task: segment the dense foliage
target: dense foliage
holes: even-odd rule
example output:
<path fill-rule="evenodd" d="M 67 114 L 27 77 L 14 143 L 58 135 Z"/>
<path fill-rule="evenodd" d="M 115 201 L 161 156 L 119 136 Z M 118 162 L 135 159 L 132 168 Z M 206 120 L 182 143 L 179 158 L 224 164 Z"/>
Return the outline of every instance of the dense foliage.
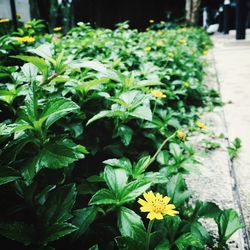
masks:
<path fill-rule="evenodd" d="M 219 102 L 217 94 L 203 84 L 204 69 L 207 51 L 212 44 L 204 30 L 192 28 L 181 28 L 141 32 L 129 29 L 126 23 L 119 24 L 116 30 L 102 29 L 94 29 L 82 23 L 63 36 L 58 27 L 53 34 L 42 34 L 43 26 L 40 21 L 31 21 L 15 33 L 0 37 L 0 110 L 1 114 L 0 135 L 0 198 L 0 232 L 2 245 L 9 245 L 8 249 L 158 249 L 224 249 L 227 241 L 235 231 L 242 227 L 236 212 L 232 209 L 222 210 L 214 203 L 205 201 L 190 201 L 192 192 L 188 190 L 185 181 L 185 174 L 198 171 L 199 167 L 194 150 L 188 142 L 188 132 L 196 130 L 203 131 L 206 126 L 199 119 L 199 112 Z M 145 230 L 149 220 L 140 211 L 137 201 L 142 194 L 150 190 L 169 196 L 179 212 L 176 216 L 166 216 L 161 220 L 156 220 L 151 233 Z M 206 219 L 212 219 L 218 224 L 218 236 L 211 235 L 202 223 Z"/>

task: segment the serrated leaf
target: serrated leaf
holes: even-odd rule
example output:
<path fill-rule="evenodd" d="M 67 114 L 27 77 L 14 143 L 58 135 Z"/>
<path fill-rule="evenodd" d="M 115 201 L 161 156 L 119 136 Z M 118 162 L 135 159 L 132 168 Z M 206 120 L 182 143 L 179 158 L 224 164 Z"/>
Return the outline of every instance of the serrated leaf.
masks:
<path fill-rule="evenodd" d="M 76 89 L 82 92 L 86 92 L 95 87 L 96 86 L 107 83 L 111 82 L 110 81 L 110 79 L 108 78 L 103 77 L 103 78 L 91 80 L 92 81 L 85 82 L 82 84 L 75 87 L 75 89 Z"/>
<path fill-rule="evenodd" d="M 151 183 L 141 180 L 137 180 L 132 182 L 131 182 L 126 185 L 123 191 L 120 195 L 120 199 L 122 204 L 129 202 L 135 199 L 148 189 L 151 185 Z"/>
<path fill-rule="evenodd" d="M 0 185 L 2 185 L 6 184 L 10 182 L 12 182 L 20 178 L 20 177 L 17 173 L 17 172 L 10 168 L 1 168 L 0 171 Z"/>
<path fill-rule="evenodd" d="M 129 159 L 125 158 L 122 158 L 118 159 L 109 159 L 102 162 L 105 164 L 113 167 L 125 169 L 127 170 L 132 169 L 132 165 Z"/>
<path fill-rule="evenodd" d="M 142 119 L 150 121 L 152 121 L 152 114 L 151 110 L 149 106 L 139 106 L 141 107 L 137 107 L 136 109 L 129 113 L 131 116 Z"/>
<path fill-rule="evenodd" d="M 94 221 L 96 217 L 98 210 L 96 207 L 86 207 L 88 208 L 79 209 L 74 211 L 73 214 L 74 217 L 72 221 L 72 224 L 79 228 L 78 229 L 73 235 L 73 239 L 76 240 L 80 237 L 87 231 L 89 227 Z"/>
<path fill-rule="evenodd" d="M 23 243 L 25 245 L 30 245 L 34 240 L 35 242 L 35 229 L 33 225 L 29 225 L 21 222 L 15 222 L 11 223 L 0 223 L 0 235 L 1 235 L 9 239 Z"/>
<path fill-rule="evenodd" d="M 169 146 L 170 152 L 174 157 L 176 159 L 177 159 L 181 156 L 182 152 L 182 151 L 179 145 L 175 143 L 171 143 Z"/>
<path fill-rule="evenodd" d="M 104 178 L 110 190 L 117 195 L 117 198 L 121 192 L 124 188 L 127 182 L 128 178 L 126 170 L 122 169 L 113 168 L 109 166 L 106 166 L 104 170 Z"/>
<path fill-rule="evenodd" d="M 225 209 L 227 210 L 223 210 L 216 219 L 216 223 L 217 223 L 220 240 L 221 241 L 225 243 L 235 232 L 244 226 L 241 224 L 239 215 L 238 214 L 234 209 Z"/>
<path fill-rule="evenodd" d="M 69 234 L 70 234 L 78 229 L 77 227 L 69 223 L 56 223 L 46 228 L 43 232 L 42 241 L 45 245 L 49 242 L 51 242 L 63 237 Z"/>
<path fill-rule="evenodd" d="M 46 78 L 47 80 L 48 74 L 48 65 L 46 63 L 44 59 L 34 56 L 27 56 L 23 55 L 21 56 L 11 56 L 12 58 L 16 58 L 24 61 L 29 62 L 36 66 L 43 75 L 45 80 Z"/>
<path fill-rule="evenodd" d="M 144 232 L 145 230 L 145 228 L 140 216 L 138 215 L 133 211 L 127 208 L 123 207 L 121 207 L 119 211 L 118 218 L 118 227 L 120 231 L 122 236 L 127 236 L 134 239 L 139 238 L 143 238 L 137 233 L 140 231 Z"/>
<path fill-rule="evenodd" d="M 200 240 L 196 238 L 193 234 L 189 233 L 187 233 L 182 235 L 174 242 L 179 250 L 183 250 L 187 249 L 187 247 L 191 246 L 193 247 L 202 248 L 203 250 L 204 246 Z"/>
<path fill-rule="evenodd" d="M 55 122 L 68 114 L 68 113 L 75 112 L 78 110 L 79 110 L 79 106 L 77 104 L 70 100 L 65 98 L 57 98 L 55 99 L 48 99 L 47 105 L 44 108 L 44 110 L 39 119 L 39 122 L 42 123 L 46 120 L 46 127 L 48 128 Z"/>
<path fill-rule="evenodd" d="M 117 111 L 106 110 L 102 110 L 104 111 L 101 111 L 90 119 L 87 123 L 86 126 L 95 121 L 99 119 L 101 119 L 105 117 L 118 117 L 122 119 L 126 116 L 126 113 L 125 112 L 116 110 Z"/>
<path fill-rule="evenodd" d="M 75 202 L 77 191 L 76 193 L 76 188 L 74 184 L 69 184 L 57 188 L 49 193 L 48 198 L 42 207 L 39 208 L 38 212 L 39 216 L 46 225 L 58 224 L 62 223 L 66 221 L 72 217 L 71 212 L 71 210 Z"/>
<path fill-rule="evenodd" d="M 37 67 L 34 65 L 30 63 L 25 63 L 22 67 L 21 69 L 26 79 L 26 81 L 31 82 L 32 82 L 36 80 L 36 77 L 38 73 Z"/>
<path fill-rule="evenodd" d="M 100 205 L 113 204 L 117 204 L 118 202 L 113 192 L 108 189 L 102 189 L 100 190 L 94 194 L 89 202 L 89 205 Z"/>
<path fill-rule="evenodd" d="M 145 156 L 141 158 L 140 158 L 138 162 L 136 164 L 133 169 L 133 175 L 135 178 L 145 172 L 145 171 L 149 165 L 151 158 L 150 156 Z"/>
<path fill-rule="evenodd" d="M 187 199 L 191 196 L 192 192 L 188 190 L 187 189 L 185 181 L 182 175 L 181 174 L 177 174 L 170 178 L 169 182 L 167 184 L 167 193 L 170 198 L 171 196 L 171 199 L 172 203 L 176 205 L 178 207 L 182 206 Z"/>
<path fill-rule="evenodd" d="M 209 202 L 197 201 L 195 205 L 194 212 L 193 212 L 196 217 L 215 218 L 220 214 L 221 210 L 215 203 L 211 202 Z"/>

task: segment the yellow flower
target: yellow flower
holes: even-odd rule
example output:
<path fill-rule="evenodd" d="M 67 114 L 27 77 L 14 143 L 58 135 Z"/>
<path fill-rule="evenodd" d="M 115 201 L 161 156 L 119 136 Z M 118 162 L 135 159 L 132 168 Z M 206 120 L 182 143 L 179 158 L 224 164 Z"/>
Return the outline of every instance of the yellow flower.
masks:
<path fill-rule="evenodd" d="M 184 87 L 189 88 L 190 86 L 191 85 L 187 82 L 185 82 L 183 83 Z"/>
<path fill-rule="evenodd" d="M 146 31 L 149 31 L 151 29 L 148 27 L 147 26 Z"/>
<path fill-rule="evenodd" d="M 25 43 L 23 42 L 31 43 L 35 41 L 35 38 L 33 37 L 26 36 L 24 37 L 16 37 L 16 40 L 20 42 L 22 42 Z"/>
<path fill-rule="evenodd" d="M 148 52 L 151 51 L 151 47 L 145 47 L 144 50 Z"/>
<path fill-rule="evenodd" d="M 4 23 L 9 22 L 11 21 L 8 19 L 0 19 L 0 23 Z"/>
<path fill-rule="evenodd" d="M 151 19 L 150 21 L 149 19 L 149 23 L 154 23 L 155 21 Z"/>
<path fill-rule="evenodd" d="M 160 24 L 165 24 L 165 21 L 160 21 Z"/>
<path fill-rule="evenodd" d="M 159 90 L 151 90 L 151 93 L 154 97 L 159 98 L 165 98 L 166 96 L 167 95 L 163 94 L 164 93 Z"/>
<path fill-rule="evenodd" d="M 196 127 L 197 126 L 202 129 L 206 128 L 208 126 L 204 125 L 206 124 L 200 121 L 196 121 L 195 125 L 196 123 Z"/>
<path fill-rule="evenodd" d="M 203 55 L 207 56 L 208 55 L 208 51 L 207 50 L 203 52 Z"/>
<path fill-rule="evenodd" d="M 174 57 L 174 53 L 172 52 L 168 52 L 168 56 L 170 57 Z"/>
<path fill-rule="evenodd" d="M 183 141 L 187 140 L 186 139 L 186 133 L 184 131 L 180 130 L 178 130 L 177 133 L 178 138 Z"/>
<path fill-rule="evenodd" d="M 53 30 L 57 32 L 57 31 L 61 31 L 62 29 L 62 27 L 55 27 Z"/>
<path fill-rule="evenodd" d="M 188 42 L 184 39 L 179 39 L 178 42 L 180 44 L 186 44 Z"/>
<path fill-rule="evenodd" d="M 155 219 L 159 220 L 163 219 L 164 214 L 165 215 L 174 216 L 180 212 L 177 211 L 173 209 L 177 208 L 173 204 L 169 204 L 170 198 L 166 196 L 164 198 L 161 194 L 157 193 L 156 195 L 151 191 L 143 194 L 145 200 L 139 198 L 138 203 L 143 206 L 140 208 L 141 212 L 148 212 L 147 218 L 151 220 Z"/>
<path fill-rule="evenodd" d="M 28 29 L 33 27 L 30 25 L 25 25 L 24 27 Z"/>
<path fill-rule="evenodd" d="M 160 41 L 157 41 L 156 45 L 157 43 L 157 46 L 164 46 L 164 44 L 162 40 L 158 40 Z"/>

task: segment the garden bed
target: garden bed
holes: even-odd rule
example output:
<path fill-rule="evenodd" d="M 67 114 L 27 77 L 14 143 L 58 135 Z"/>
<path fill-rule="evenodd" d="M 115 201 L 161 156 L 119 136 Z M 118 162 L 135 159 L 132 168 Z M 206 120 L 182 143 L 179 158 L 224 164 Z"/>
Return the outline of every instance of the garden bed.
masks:
<path fill-rule="evenodd" d="M 208 127 L 199 117 L 204 110 L 211 110 L 221 102 L 216 90 L 208 88 L 203 82 L 208 51 L 212 44 L 207 34 L 201 29 L 178 27 L 171 29 L 158 29 L 141 32 L 129 29 L 127 23 L 119 24 L 117 30 L 95 29 L 81 22 L 67 34 L 61 35 L 59 26 L 53 34 L 43 34 L 43 24 L 39 21 L 31 21 L 17 32 L 0 38 L 1 51 L 0 84 L 0 108 L 1 112 L 0 137 L 1 149 L 0 194 L 3 201 L 0 205 L 0 229 L 1 241 L 11 249 L 190 249 L 226 249 L 228 240 L 235 231 L 242 227 L 237 212 L 232 209 L 222 209 L 216 204 L 210 201 L 202 201 L 191 199 L 192 193 L 188 188 L 185 181 L 187 174 L 199 171 L 199 162 L 194 149 L 187 140 L 191 132 L 206 133 Z M 212 218 L 218 227 L 218 235 L 210 234 L 201 222 Z M 151 191 L 170 197 L 164 199 L 158 194 L 155 199 Z M 147 204 L 140 199 L 144 197 Z M 144 208 L 140 210 L 140 203 Z"/>

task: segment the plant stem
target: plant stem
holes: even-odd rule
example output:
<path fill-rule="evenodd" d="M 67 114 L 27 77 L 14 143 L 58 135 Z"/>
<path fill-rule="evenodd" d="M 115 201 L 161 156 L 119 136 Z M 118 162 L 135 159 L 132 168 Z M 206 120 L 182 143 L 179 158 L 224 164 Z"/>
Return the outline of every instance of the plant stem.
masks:
<path fill-rule="evenodd" d="M 156 152 L 153 156 L 148 164 L 148 166 L 153 162 L 154 162 L 157 156 L 165 145 L 169 140 L 176 136 L 176 132 L 173 133 L 173 134 L 165 139 Z"/>
<path fill-rule="evenodd" d="M 145 250 L 149 250 L 150 244 L 151 232 L 154 221 L 155 220 L 150 220 L 148 226 L 147 233 L 147 237 L 146 246 Z"/>

